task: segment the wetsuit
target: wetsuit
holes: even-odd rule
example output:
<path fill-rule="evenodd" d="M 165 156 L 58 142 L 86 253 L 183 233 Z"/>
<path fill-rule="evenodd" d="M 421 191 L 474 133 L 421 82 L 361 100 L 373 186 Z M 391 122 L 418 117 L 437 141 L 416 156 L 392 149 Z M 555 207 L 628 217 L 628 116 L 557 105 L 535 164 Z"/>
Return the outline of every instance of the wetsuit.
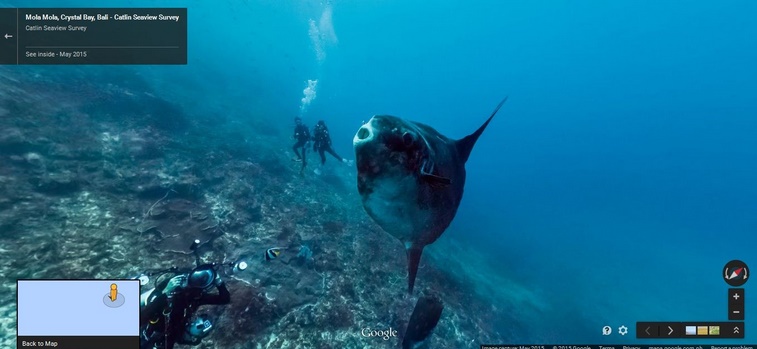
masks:
<path fill-rule="evenodd" d="M 303 163 L 306 162 L 305 151 L 306 151 L 305 147 L 306 143 L 310 140 L 310 133 L 308 127 L 302 123 L 298 123 L 295 127 L 294 133 L 294 137 L 296 142 L 293 146 L 294 153 L 296 154 L 297 158 L 303 161 Z M 301 155 L 299 149 L 302 149 L 302 153 Z"/>
<path fill-rule="evenodd" d="M 346 162 L 346 160 L 337 154 L 336 154 L 331 145 L 331 139 L 327 128 L 325 124 L 320 122 L 315 126 L 314 133 L 314 139 L 313 150 L 318 152 L 321 158 L 321 163 L 324 164 L 326 160 L 325 156 L 325 152 L 327 152 L 342 162 Z"/>
<path fill-rule="evenodd" d="M 157 341 L 165 341 L 165 349 L 173 349 L 174 343 L 196 345 L 200 342 L 188 342 L 183 339 L 184 330 L 187 322 L 198 308 L 202 305 L 214 304 L 218 305 L 230 303 L 230 293 L 223 282 L 217 286 L 218 294 L 209 294 L 201 290 L 189 289 L 184 289 L 174 294 L 169 304 L 168 296 L 162 293 L 146 306 L 140 314 L 140 327 L 142 328 L 149 323 L 157 333 L 147 338 L 142 338 L 141 349 L 152 348 Z M 165 309 L 170 311 L 167 317 L 163 314 Z M 168 329 L 164 322 L 168 319 Z M 163 335 L 162 331 L 168 331 Z"/>

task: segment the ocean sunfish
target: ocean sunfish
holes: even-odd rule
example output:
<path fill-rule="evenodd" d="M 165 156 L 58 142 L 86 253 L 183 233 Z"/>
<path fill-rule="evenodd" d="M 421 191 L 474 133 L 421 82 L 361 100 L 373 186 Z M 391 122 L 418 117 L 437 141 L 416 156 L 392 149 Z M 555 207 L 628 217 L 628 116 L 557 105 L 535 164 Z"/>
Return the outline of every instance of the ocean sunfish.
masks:
<path fill-rule="evenodd" d="M 466 173 L 464 166 L 477 140 L 508 97 L 505 97 L 479 129 L 458 141 L 448 138 L 427 125 L 387 115 L 376 115 L 360 128 L 353 139 L 356 156 L 358 192 L 361 196 L 364 208 L 370 217 L 386 232 L 400 240 L 406 248 L 408 261 L 408 291 L 412 293 L 423 248 L 437 240 L 453 220 L 463 195 Z"/>
<path fill-rule="evenodd" d="M 432 331 L 438 323 L 444 307 L 440 297 L 433 295 L 419 297 L 408 324 L 402 344 L 402 349 L 415 349 L 421 347 L 427 340 Z"/>

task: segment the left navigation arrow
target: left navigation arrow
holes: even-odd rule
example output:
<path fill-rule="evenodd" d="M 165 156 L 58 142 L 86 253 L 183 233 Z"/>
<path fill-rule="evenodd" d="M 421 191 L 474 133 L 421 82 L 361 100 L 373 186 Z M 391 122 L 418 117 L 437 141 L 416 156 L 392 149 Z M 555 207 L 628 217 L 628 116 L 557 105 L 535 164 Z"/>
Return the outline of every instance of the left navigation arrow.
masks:
<path fill-rule="evenodd" d="M 4 34 L 5 39 L 12 38 L 13 36 L 6 33 L 5 36 Z"/>

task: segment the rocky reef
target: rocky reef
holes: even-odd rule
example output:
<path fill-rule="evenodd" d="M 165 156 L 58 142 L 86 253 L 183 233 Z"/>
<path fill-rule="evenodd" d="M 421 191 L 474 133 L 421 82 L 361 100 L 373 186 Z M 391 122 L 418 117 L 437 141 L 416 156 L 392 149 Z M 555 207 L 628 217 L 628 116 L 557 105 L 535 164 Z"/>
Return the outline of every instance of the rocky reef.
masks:
<path fill-rule="evenodd" d="M 380 230 L 364 213 L 355 190 L 355 170 L 332 161 L 323 176 L 299 175 L 299 164 L 291 161 L 289 117 L 280 111 L 223 101 L 225 96 L 183 85 L 149 81 L 135 68 L 97 67 L 33 68 L 18 69 L 0 68 L 0 261 L 0 347 L 15 346 L 15 285 L 18 278 L 123 278 L 147 269 L 193 264 L 188 244 L 195 239 L 202 240 L 201 258 L 210 261 L 247 257 L 249 270 L 226 278 L 233 300 L 228 306 L 202 308 L 216 319 L 217 328 L 198 348 L 397 348 L 416 298 L 406 295 L 405 253 L 399 242 Z M 435 348 L 475 348 L 480 343 L 502 343 L 509 335 L 493 325 L 508 309 L 494 307 L 472 290 L 475 283 L 442 267 L 443 263 L 429 256 L 419 272 L 419 292 L 429 288 L 442 295 L 446 308 L 432 341 Z M 384 329 L 398 329 L 398 338 L 364 338 L 361 328 Z M 263 252 L 272 246 L 283 247 L 283 254 L 273 261 L 264 261 Z"/>

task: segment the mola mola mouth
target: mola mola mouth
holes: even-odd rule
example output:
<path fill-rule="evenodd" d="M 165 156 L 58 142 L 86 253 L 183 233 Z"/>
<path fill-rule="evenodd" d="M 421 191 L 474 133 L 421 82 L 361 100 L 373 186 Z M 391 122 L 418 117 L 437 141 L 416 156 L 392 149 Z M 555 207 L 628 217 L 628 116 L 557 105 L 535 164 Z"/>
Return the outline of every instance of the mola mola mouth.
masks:
<path fill-rule="evenodd" d="M 448 139 L 430 126 L 387 115 L 376 115 L 360 128 L 353 139 L 358 175 L 358 189 L 366 212 L 382 229 L 403 242 L 407 252 L 408 264 L 408 291 L 412 293 L 423 248 L 437 240 L 453 220 L 463 195 L 466 173 L 464 166 L 477 140 L 505 101 L 505 97 L 480 128 L 473 133 L 459 140 Z"/>

